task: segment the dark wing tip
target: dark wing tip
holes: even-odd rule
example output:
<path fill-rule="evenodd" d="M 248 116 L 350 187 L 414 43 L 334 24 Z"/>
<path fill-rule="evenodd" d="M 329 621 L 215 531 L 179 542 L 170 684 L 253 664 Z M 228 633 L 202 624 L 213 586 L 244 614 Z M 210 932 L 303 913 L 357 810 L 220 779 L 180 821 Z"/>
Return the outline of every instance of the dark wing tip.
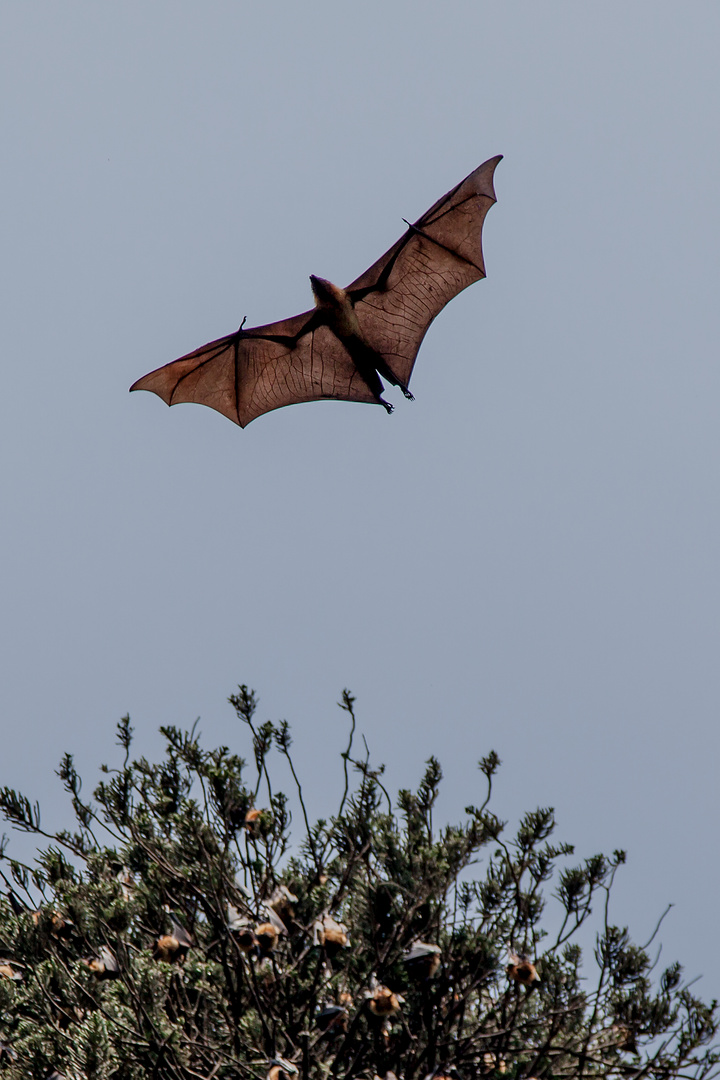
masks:
<path fill-rule="evenodd" d="M 242 419 L 237 402 L 226 394 L 213 392 L 207 393 L 185 392 L 181 389 L 186 386 L 184 380 L 195 375 L 197 368 L 197 356 L 203 357 L 210 347 L 205 345 L 202 349 L 163 366 L 143 376 L 130 387 L 130 391 L 145 390 L 155 394 L 169 406 L 181 403 L 191 403 L 200 404 L 214 409 L 242 428 L 246 426 L 255 416 Z M 218 342 L 211 342 L 209 346 L 226 343 L 226 339 L 218 339 Z"/>
<path fill-rule="evenodd" d="M 478 193 L 493 199 L 493 201 L 497 201 L 496 195 L 493 182 L 495 170 L 502 159 L 504 155 L 500 154 L 489 159 L 479 166 L 470 176 L 474 178 L 477 185 Z"/>
<path fill-rule="evenodd" d="M 171 406 L 173 394 L 177 385 L 177 376 L 167 369 L 173 368 L 173 364 L 168 364 L 149 373 L 139 379 L 129 388 L 129 392 L 140 390 L 146 390 L 159 396 L 167 404 Z"/>
<path fill-rule="evenodd" d="M 161 368 L 147 374 L 134 382 L 129 389 L 129 393 L 140 390 L 148 390 L 157 394 L 162 397 L 162 395 L 155 386 L 148 384 Z"/>

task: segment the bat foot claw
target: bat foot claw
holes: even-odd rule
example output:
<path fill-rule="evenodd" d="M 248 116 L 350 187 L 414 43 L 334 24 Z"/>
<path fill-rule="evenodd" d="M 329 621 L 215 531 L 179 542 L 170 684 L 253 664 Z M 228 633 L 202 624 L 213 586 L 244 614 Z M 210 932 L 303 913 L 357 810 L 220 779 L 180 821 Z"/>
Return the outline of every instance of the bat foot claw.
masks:
<path fill-rule="evenodd" d="M 406 388 L 401 388 L 405 398 L 410 401 L 414 401 L 415 399 L 413 394 Z"/>
<path fill-rule="evenodd" d="M 386 410 L 389 416 L 394 410 L 394 406 L 390 403 L 380 399 L 380 402 Z"/>

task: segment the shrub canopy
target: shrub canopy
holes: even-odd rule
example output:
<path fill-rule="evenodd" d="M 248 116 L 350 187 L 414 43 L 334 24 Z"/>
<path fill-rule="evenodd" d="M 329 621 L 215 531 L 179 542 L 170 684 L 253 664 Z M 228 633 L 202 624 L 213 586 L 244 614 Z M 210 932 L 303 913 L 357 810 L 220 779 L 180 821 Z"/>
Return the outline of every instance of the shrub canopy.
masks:
<path fill-rule="evenodd" d="M 124 760 L 105 774 L 89 802 L 69 754 L 59 768 L 77 819 L 76 831 L 45 832 L 37 805 L 8 787 L 0 795 L 5 820 L 45 843 L 32 867 L 1 854 L 6 896 L 0 899 L 0 1074 L 14 1080 L 60 1075 L 75 1080 L 329 1078 L 454 1076 L 498 1080 L 599 1077 L 706 1080 L 718 1073 L 716 1006 L 696 998 L 677 963 L 659 972 L 650 954 L 653 938 L 641 947 L 610 921 L 609 895 L 624 852 L 572 862 L 573 847 L 553 840 L 555 821 L 551 808 L 526 812 L 512 838 L 490 808 L 492 780 L 501 762 L 493 752 L 479 762 L 488 793 L 481 807 L 468 806 L 463 824 L 440 827 L 432 819 L 442 773 L 433 757 L 416 791 L 402 790 L 393 802 L 383 782 L 383 770 L 357 754 L 354 698 L 345 690 L 340 703 L 349 725 L 347 748 L 341 753 L 343 790 L 336 813 L 311 825 L 294 765 L 288 724 L 256 723 L 256 695 L 243 685 L 230 700 L 251 742 L 250 765 L 226 747 L 204 750 L 195 729 L 161 728 L 167 747 L 159 764 L 131 757 L 132 729 L 126 716 L 117 727 Z M 302 837 L 291 839 L 289 802 L 270 775 L 275 753 L 286 759 L 303 821 Z M 591 925 L 596 933 L 595 953 L 576 944 Z"/>

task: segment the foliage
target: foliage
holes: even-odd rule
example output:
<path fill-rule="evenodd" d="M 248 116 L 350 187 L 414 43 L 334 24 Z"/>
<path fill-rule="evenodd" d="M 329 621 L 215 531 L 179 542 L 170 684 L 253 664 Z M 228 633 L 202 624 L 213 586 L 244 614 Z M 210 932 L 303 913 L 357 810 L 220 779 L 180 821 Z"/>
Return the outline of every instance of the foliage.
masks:
<path fill-rule="evenodd" d="M 349 722 L 348 748 L 341 754 L 344 788 L 335 816 L 310 824 L 293 762 L 288 724 L 256 723 L 256 696 L 244 686 L 229 699 L 251 740 L 252 765 L 225 748 L 205 750 L 195 730 L 161 729 L 167 747 L 161 763 L 131 759 L 132 730 L 127 716 L 117 727 L 124 759 L 118 768 L 103 766 L 104 778 L 88 802 L 70 755 L 58 771 L 73 802 L 77 831 L 44 832 L 37 807 L 8 787 L 0 795 L 0 806 L 11 825 L 47 840 L 33 867 L 1 855 L 7 898 L 0 898 L 0 1075 L 11 1080 L 46 1077 L 55 1070 L 72 1080 L 115 1080 L 264 1077 L 355 1078 L 393 1073 L 408 1080 L 454 1067 L 462 1078 L 587 1077 L 709 1078 L 717 1074 L 716 1008 L 694 997 L 677 964 L 657 976 L 649 953 L 609 920 L 609 896 L 623 852 L 570 864 L 573 847 L 553 842 L 554 811 L 542 808 L 525 814 L 513 839 L 489 808 L 493 777 L 501 763 L 493 752 L 480 762 L 488 793 L 481 807 L 468 806 L 463 824 L 439 828 L 432 819 L 442 773 L 432 757 L 416 792 L 401 790 L 394 805 L 382 781 L 383 769 L 356 755 L 354 698 L 345 690 L 340 704 Z M 304 838 L 291 846 L 289 799 L 272 784 L 270 765 L 273 751 L 285 757 L 304 818 Z M 577 933 L 592 924 L 598 934 L 594 956 L 583 957 Z"/>

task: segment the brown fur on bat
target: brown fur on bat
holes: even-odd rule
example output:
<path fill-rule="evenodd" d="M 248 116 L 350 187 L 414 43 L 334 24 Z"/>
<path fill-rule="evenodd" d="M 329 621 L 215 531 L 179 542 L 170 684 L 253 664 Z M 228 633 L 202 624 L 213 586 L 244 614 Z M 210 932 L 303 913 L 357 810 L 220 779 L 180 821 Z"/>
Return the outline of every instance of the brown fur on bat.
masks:
<path fill-rule="evenodd" d="M 347 1009 L 340 1005 L 326 1005 L 315 1018 L 315 1024 L 325 1036 L 331 1039 L 347 1032 L 348 1024 L 348 1013 Z"/>
<path fill-rule="evenodd" d="M 396 994 L 387 987 L 382 985 L 372 987 L 367 999 L 368 1006 L 373 1014 L 378 1017 L 388 1017 L 398 1012 L 405 999 L 400 995 Z"/>
<path fill-rule="evenodd" d="M 412 399 L 408 385 L 419 347 L 431 322 L 454 296 L 485 275 L 481 241 L 484 218 L 495 200 L 493 174 L 501 155 L 481 165 L 424 213 L 378 261 L 344 289 L 311 274 L 315 308 L 289 319 L 245 330 L 244 321 L 236 332 L 212 342 L 142 377 L 130 389 L 153 391 L 167 403 L 194 402 L 212 407 L 242 427 L 263 413 L 294 403 L 330 399 L 380 404 L 390 413 L 393 407 L 382 398 L 383 378 Z"/>
<path fill-rule="evenodd" d="M 535 965 L 525 956 L 511 953 L 509 958 L 510 962 L 506 968 L 507 975 L 512 981 L 529 987 L 534 981 L 540 981 L 540 977 L 537 972 Z"/>
<path fill-rule="evenodd" d="M 285 923 L 291 922 L 294 919 L 295 911 L 294 905 L 298 902 L 298 897 L 294 894 L 284 885 L 278 885 L 274 890 L 267 904 L 279 917 Z"/>
<path fill-rule="evenodd" d="M 255 934 L 260 953 L 264 957 L 274 950 L 277 945 L 279 937 L 279 933 L 278 929 L 273 923 L 268 921 L 260 924 L 255 927 Z"/>
<path fill-rule="evenodd" d="M 109 948 L 102 946 L 97 955 L 84 961 L 88 968 L 99 981 L 115 979 L 120 977 L 120 968 L 116 958 Z"/>
<path fill-rule="evenodd" d="M 350 937 L 346 926 L 332 918 L 329 914 L 324 914 L 321 919 L 316 920 L 313 926 L 313 941 L 315 945 L 323 946 L 330 957 L 335 956 L 341 948 L 349 947 Z"/>
<path fill-rule="evenodd" d="M 36 911 L 32 912 L 32 917 L 34 925 L 38 927 L 44 923 L 49 929 L 52 936 L 58 939 L 65 939 L 72 935 L 74 928 L 74 922 L 58 910 L 53 910 L 50 912 L 49 921 L 47 921 L 47 916 L 41 908 Z"/>
<path fill-rule="evenodd" d="M 410 976 L 415 979 L 430 979 L 437 973 L 441 963 L 441 949 L 437 945 L 416 941 L 406 952 L 403 956 L 403 961 Z"/>
<path fill-rule="evenodd" d="M 22 981 L 24 977 L 23 973 L 14 966 L 14 963 L 4 958 L 0 960 L 0 978 L 2 978 L 14 981 Z"/>
<path fill-rule="evenodd" d="M 248 836 L 255 838 L 259 837 L 261 833 L 263 822 L 263 815 L 267 815 L 266 810 L 252 808 L 247 811 L 243 824 Z"/>
<path fill-rule="evenodd" d="M 294 1064 L 282 1058 L 278 1057 L 271 1061 L 266 1080 L 291 1080 L 298 1075 L 298 1069 Z"/>
<path fill-rule="evenodd" d="M 258 944 L 254 929 L 254 924 L 239 912 L 237 908 L 232 905 L 228 905 L 228 928 L 233 938 L 242 952 L 247 954 L 252 952 L 256 949 Z"/>
<path fill-rule="evenodd" d="M 169 962 L 184 962 L 187 953 L 193 944 L 192 939 L 185 929 L 174 920 L 171 920 L 171 934 L 163 934 L 156 941 L 153 948 L 153 959 Z"/>

